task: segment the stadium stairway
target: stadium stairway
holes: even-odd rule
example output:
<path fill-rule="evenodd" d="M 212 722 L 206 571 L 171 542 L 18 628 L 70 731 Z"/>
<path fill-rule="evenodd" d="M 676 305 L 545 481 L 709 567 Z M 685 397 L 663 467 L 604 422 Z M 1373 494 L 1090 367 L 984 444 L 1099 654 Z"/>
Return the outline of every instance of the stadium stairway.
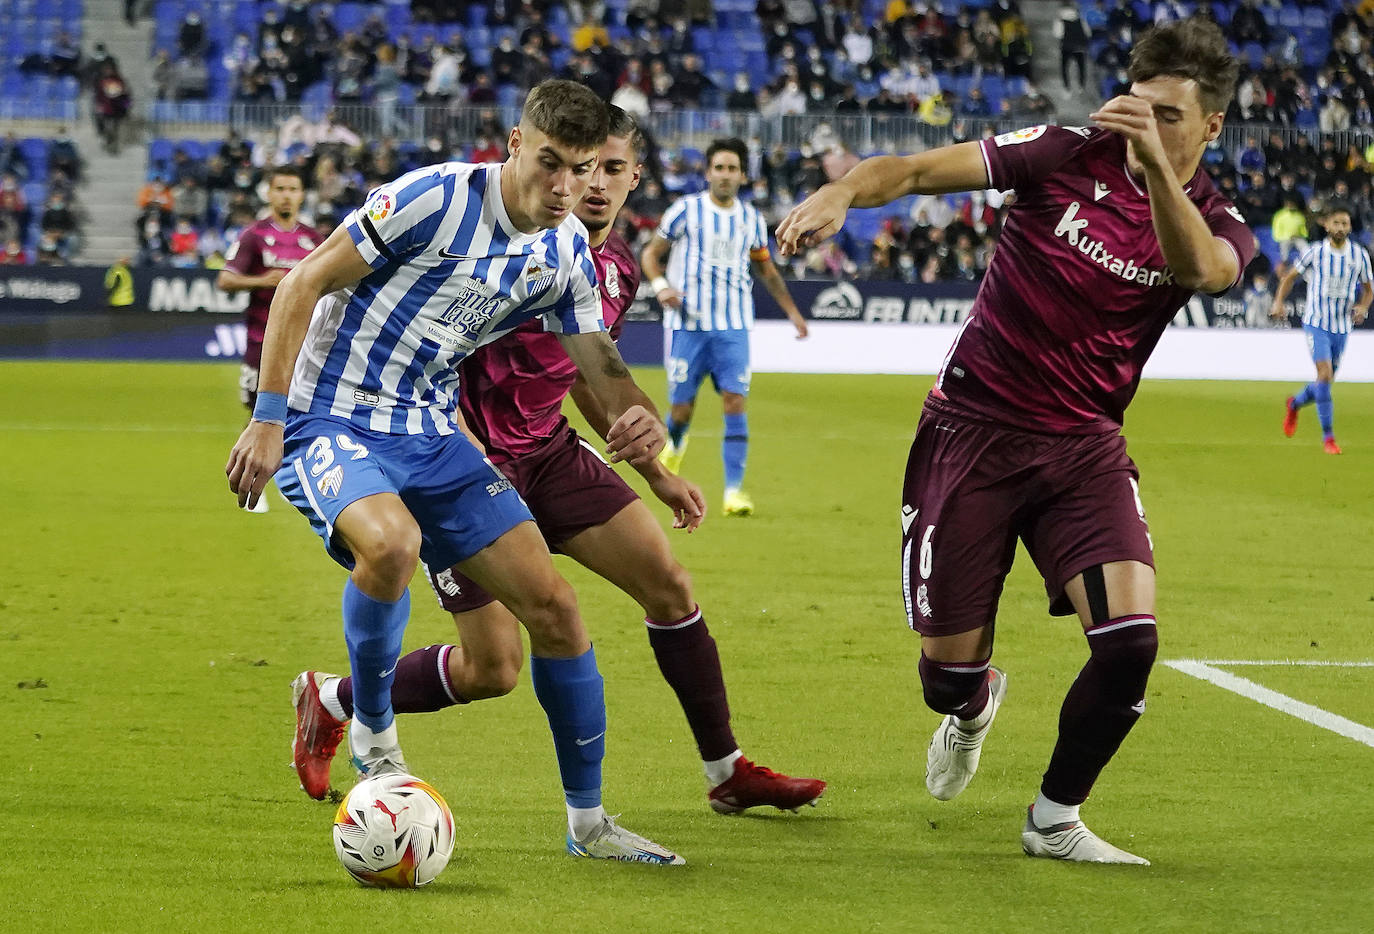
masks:
<path fill-rule="evenodd" d="M 1097 89 L 1100 82 L 1096 64 L 1089 58 L 1086 71 L 1086 89 L 1066 89 L 1060 77 L 1060 45 L 1054 34 L 1054 25 L 1058 16 L 1059 0 L 1023 0 L 1020 11 L 1031 32 L 1034 81 L 1055 104 L 1057 111 L 1054 122 L 1064 125 L 1084 125 L 1089 113 L 1094 111 L 1101 102 Z"/>
<path fill-rule="evenodd" d="M 138 212 L 134 197 L 146 178 L 148 163 L 147 149 L 139 117 L 153 86 L 149 56 L 150 36 L 147 21 L 131 28 L 123 19 L 121 3 L 88 2 L 84 4 L 83 36 L 103 42 L 117 61 L 134 98 L 133 113 L 126 123 L 120 155 L 114 156 L 104 151 L 89 115 L 89 97 L 82 109 L 88 116 L 70 129 L 85 162 L 85 183 L 79 195 L 88 216 L 83 232 L 84 245 L 77 262 L 105 265 L 122 256 L 131 256 L 136 252 L 135 222 Z"/>

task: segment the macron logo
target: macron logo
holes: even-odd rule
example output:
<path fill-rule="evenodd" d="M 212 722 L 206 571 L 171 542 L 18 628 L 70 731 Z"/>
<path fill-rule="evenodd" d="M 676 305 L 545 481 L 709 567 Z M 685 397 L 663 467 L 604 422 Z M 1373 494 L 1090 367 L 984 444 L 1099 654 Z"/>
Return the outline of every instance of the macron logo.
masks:
<path fill-rule="evenodd" d="M 1094 180 L 1094 201 L 1101 201 L 1110 191 L 1102 182 Z"/>
<path fill-rule="evenodd" d="M 1136 265 L 1133 259 L 1124 259 L 1106 250 L 1104 241 L 1091 239 L 1087 231 L 1088 219 L 1078 217 L 1080 203 L 1074 200 L 1068 206 L 1055 228 L 1054 235 L 1063 238 L 1089 260 L 1101 266 L 1109 272 L 1127 281 L 1133 281 L 1147 287 L 1174 284 L 1173 271 L 1167 267 L 1151 268 Z"/>
<path fill-rule="evenodd" d="M 903 505 L 901 512 L 901 523 L 904 536 L 909 533 L 909 529 L 916 519 L 919 511 L 907 505 Z"/>

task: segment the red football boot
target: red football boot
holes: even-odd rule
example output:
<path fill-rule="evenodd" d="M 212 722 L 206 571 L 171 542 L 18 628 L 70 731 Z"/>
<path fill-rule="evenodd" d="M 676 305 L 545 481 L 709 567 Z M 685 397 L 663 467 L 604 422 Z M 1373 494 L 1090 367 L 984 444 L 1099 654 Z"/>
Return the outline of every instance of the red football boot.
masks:
<path fill-rule="evenodd" d="M 746 758 L 742 757 L 735 761 L 733 776 L 709 791 L 708 798 L 711 808 L 720 814 L 736 814 L 754 806 L 770 806 L 783 810 L 795 811 L 803 805 L 814 804 L 826 789 L 826 782 L 816 779 L 795 778 L 780 774 L 755 764 Z"/>
<path fill-rule="evenodd" d="M 1286 409 L 1283 424 L 1283 431 L 1285 435 L 1290 438 L 1294 436 L 1296 431 L 1298 418 L 1298 409 L 1295 405 L 1294 397 L 1289 397 L 1286 401 Z"/>
<path fill-rule="evenodd" d="M 1342 449 L 1338 445 L 1334 437 L 1326 437 L 1323 442 L 1323 449 L 1326 454 L 1339 455 L 1343 453 Z"/>
<path fill-rule="evenodd" d="M 329 791 L 331 762 L 344 735 L 346 721 L 337 720 L 326 708 L 320 699 L 319 684 L 326 679 L 336 676 L 312 671 L 304 671 L 292 683 L 292 698 L 296 713 L 296 727 L 293 745 L 293 765 L 298 775 L 302 789 L 312 798 L 323 801 Z"/>

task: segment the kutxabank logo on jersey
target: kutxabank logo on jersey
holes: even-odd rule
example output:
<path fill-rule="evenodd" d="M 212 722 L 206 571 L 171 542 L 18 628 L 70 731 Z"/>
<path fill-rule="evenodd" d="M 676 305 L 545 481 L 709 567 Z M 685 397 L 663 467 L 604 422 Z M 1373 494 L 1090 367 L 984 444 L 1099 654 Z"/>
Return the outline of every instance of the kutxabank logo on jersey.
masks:
<path fill-rule="evenodd" d="M 1054 235 L 1064 239 L 1084 256 L 1113 274 L 1127 281 L 1133 281 L 1148 287 L 1174 284 L 1174 275 L 1170 267 L 1149 267 L 1137 265 L 1133 259 L 1117 256 L 1106 248 L 1105 240 L 1093 240 L 1088 230 L 1089 219 L 1077 217 L 1081 204 L 1076 200 L 1069 204 L 1054 230 Z"/>

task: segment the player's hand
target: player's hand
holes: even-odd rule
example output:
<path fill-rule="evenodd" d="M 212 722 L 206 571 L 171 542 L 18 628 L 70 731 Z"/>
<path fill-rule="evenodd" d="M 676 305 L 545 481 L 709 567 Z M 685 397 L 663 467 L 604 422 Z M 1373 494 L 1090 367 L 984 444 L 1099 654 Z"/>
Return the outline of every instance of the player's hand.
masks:
<path fill-rule="evenodd" d="M 1353 320 L 1356 325 L 1360 325 L 1364 323 L 1367 317 L 1369 309 L 1368 306 L 1361 307 L 1357 306 L 1354 310 L 1353 315 Z"/>
<path fill-rule="evenodd" d="M 796 332 L 796 339 L 800 340 L 805 339 L 809 336 L 809 329 L 806 320 L 800 317 L 792 319 Z"/>
<path fill-rule="evenodd" d="M 837 232 L 842 226 L 854 196 L 846 189 L 831 183 L 823 186 L 789 212 L 775 231 L 775 237 L 782 256 L 794 255 L 800 249 L 814 247 Z"/>
<path fill-rule="evenodd" d="M 682 303 L 682 297 L 680 292 L 673 288 L 669 287 L 656 293 L 656 298 L 659 304 L 664 307 L 676 308 L 680 308 Z"/>
<path fill-rule="evenodd" d="M 1129 146 L 1141 163 L 1148 168 L 1167 171 L 1169 167 L 1168 158 L 1160 138 L 1152 106 L 1143 99 L 1128 95 L 1121 95 L 1110 100 L 1089 116 L 1094 123 L 1102 128 L 1116 132 L 1126 138 Z"/>
<path fill-rule="evenodd" d="M 1280 304 L 1276 303 L 1271 307 L 1270 316 L 1273 320 L 1278 321 L 1284 320 L 1287 316 L 1285 308 Z"/>
<path fill-rule="evenodd" d="M 674 519 L 673 529 L 686 529 L 689 533 L 699 527 L 705 516 L 706 508 L 704 497 L 700 488 L 692 483 L 664 469 L 647 478 L 651 489 L 660 500 L 673 511 Z"/>
<path fill-rule="evenodd" d="M 641 405 L 633 405 L 624 412 L 609 429 L 606 436 L 607 445 L 606 451 L 612 463 L 627 462 L 635 466 L 646 466 L 651 464 L 667 443 L 667 431 L 662 422 Z"/>
<path fill-rule="evenodd" d="M 267 484 L 281 463 L 283 454 L 283 427 L 276 425 L 250 420 L 231 451 L 230 457 L 225 469 L 228 477 L 230 490 L 237 495 L 239 507 L 251 508 L 256 505 Z"/>
<path fill-rule="evenodd" d="M 270 268 L 261 275 L 268 283 L 263 287 L 274 288 L 281 282 L 289 270 L 280 268 Z"/>

